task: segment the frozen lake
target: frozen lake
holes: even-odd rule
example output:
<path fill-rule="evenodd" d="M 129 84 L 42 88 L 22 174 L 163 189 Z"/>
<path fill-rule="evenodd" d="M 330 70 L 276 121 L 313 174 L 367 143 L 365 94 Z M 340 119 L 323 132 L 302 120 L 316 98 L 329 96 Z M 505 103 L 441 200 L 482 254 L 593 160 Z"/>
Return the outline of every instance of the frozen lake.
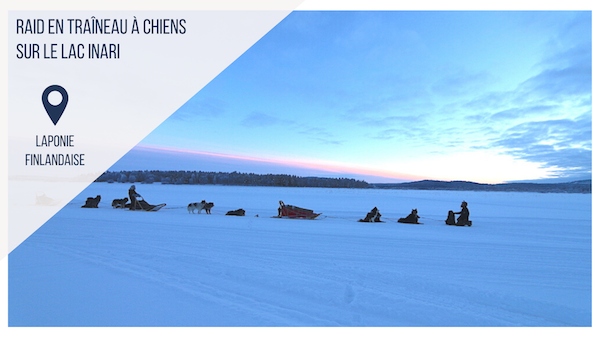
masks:
<path fill-rule="evenodd" d="M 425 326 L 591 326 L 591 285 L 592 213 L 591 194 L 550 194 L 528 193 L 250 187 L 136 184 L 137 190 L 150 204 L 167 203 L 158 213 L 112 209 L 111 199 L 126 197 L 129 184 L 94 183 L 9 255 L 9 326 Z M 324 214 L 319 220 L 275 219 L 279 200 Z M 456 227 L 443 224 L 449 210 L 459 211 L 462 200 L 468 201 L 473 227 Z M 212 215 L 187 213 L 186 204 L 203 200 L 215 203 Z M 386 223 L 356 223 L 377 205 Z M 402 224 L 395 222 L 417 208 L 423 224 Z M 103 196 L 98 209 L 80 208 L 88 197 Z M 246 209 L 246 217 L 223 216 L 228 210 Z"/>

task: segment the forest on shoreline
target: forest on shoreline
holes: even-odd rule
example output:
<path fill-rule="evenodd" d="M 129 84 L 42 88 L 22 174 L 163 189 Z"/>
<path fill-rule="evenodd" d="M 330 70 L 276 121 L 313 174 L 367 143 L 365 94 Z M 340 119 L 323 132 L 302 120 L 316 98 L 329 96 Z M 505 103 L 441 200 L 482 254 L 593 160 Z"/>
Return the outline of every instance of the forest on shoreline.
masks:
<path fill-rule="evenodd" d="M 464 181 L 442 181 L 428 180 L 400 183 L 369 183 L 365 181 L 348 178 L 306 177 L 283 174 L 260 174 L 232 172 L 176 171 L 150 170 L 139 170 L 135 171 L 106 171 L 95 182 L 122 183 L 138 183 L 147 184 L 156 183 L 167 184 L 251 186 L 306 187 L 341 188 L 424 190 L 482 191 L 507 191 L 553 193 L 591 193 L 592 187 L 592 180 L 587 180 L 564 183 L 516 183 L 486 184 Z"/>
<path fill-rule="evenodd" d="M 365 181 L 347 178 L 299 177 L 301 176 L 282 174 L 263 174 L 241 173 L 235 171 L 230 173 L 222 172 L 186 171 L 164 171 L 155 170 L 151 171 L 108 171 L 101 175 L 95 182 L 141 183 L 150 183 L 175 184 L 204 185 L 208 184 L 219 185 L 252 186 L 306 187 L 349 188 L 369 188 L 370 184 Z"/>

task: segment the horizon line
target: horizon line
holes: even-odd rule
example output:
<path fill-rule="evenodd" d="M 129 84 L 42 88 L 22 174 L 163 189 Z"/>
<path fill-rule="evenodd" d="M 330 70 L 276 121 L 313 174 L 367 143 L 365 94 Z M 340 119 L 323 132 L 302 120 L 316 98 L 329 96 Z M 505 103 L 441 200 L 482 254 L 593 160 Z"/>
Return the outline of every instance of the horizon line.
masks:
<path fill-rule="evenodd" d="M 399 173 L 391 171 L 352 166 L 346 164 L 334 163 L 328 163 L 316 160 L 312 161 L 302 161 L 272 158 L 264 158 L 249 156 L 211 152 L 172 147 L 143 144 L 138 144 L 132 149 L 138 149 L 144 151 L 155 151 L 173 153 L 208 156 L 227 159 L 253 162 L 266 163 L 288 167 L 303 169 L 310 169 L 328 172 L 335 174 L 364 175 L 398 180 L 411 181 L 423 180 L 428 178 L 421 176 Z"/>

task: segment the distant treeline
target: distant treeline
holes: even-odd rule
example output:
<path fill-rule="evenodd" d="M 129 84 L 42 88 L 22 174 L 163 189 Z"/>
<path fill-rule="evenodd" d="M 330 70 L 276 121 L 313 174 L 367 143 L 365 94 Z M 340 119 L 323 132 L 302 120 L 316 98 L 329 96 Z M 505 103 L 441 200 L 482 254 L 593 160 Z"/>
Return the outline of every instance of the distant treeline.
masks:
<path fill-rule="evenodd" d="M 101 175 L 95 182 L 142 183 L 151 183 L 174 184 L 205 185 L 210 184 L 244 186 L 270 186 L 293 187 L 317 187 L 340 188 L 369 188 L 370 186 L 367 182 L 360 180 L 345 178 L 300 177 L 295 175 L 275 174 L 259 174 L 232 172 L 231 173 L 221 172 L 185 171 L 108 171 Z"/>
<path fill-rule="evenodd" d="M 503 191 L 526 192 L 557 193 L 591 193 L 592 187 L 592 180 L 583 180 L 565 183 L 515 183 L 493 184 L 486 184 L 463 181 L 445 181 L 425 180 L 421 181 L 403 183 L 381 184 L 372 184 L 372 187 L 380 189 L 422 190 L 443 190 L 466 191 Z"/>
<path fill-rule="evenodd" d="M 296 187 L 354 188 L 396 189 L 401 190 L 442 190 L 465 191 L 503 191 L 526 192 L 559 193 L 591 193 L 592 187 L 592 180 L 577 181 L 566 183 L 553 183 L 549 184 L 531 183 L 484 184 L 465 181 L 441 181 L 427 180 L 402 183 L 379 183 L 370 184 L 361 180 L 342 178 L 301 177 L 293 175 L 279 174 L 260 174 L 232 172 L 174 171 L 164 171 L 155 170 L 151 171 L 107 171 L 98 178 L 95 182 L 144 183 L 149 183 L 201 185 L 263 186 Z"/>

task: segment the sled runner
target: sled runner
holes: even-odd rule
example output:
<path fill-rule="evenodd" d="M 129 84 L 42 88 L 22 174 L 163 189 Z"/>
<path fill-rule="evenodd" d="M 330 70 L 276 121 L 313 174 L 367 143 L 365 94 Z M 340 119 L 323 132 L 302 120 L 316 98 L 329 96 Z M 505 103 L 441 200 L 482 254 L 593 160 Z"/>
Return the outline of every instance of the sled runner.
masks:
<path fill-rule="evenodd" d="M 163 207 L 167 205 L 164 203 L 162 204 L 152 206 L 152 208 L 146 209 L 143 210 L 147 211 L 157 211 L 161 209 Z"/>
<path fill-rule="evenodd" d="M 312 210 L 298 207 L 291 205 L 286 205 L 283 201 L 279 201 L 280 207 L 278 210 L 279 214 L 274 218 L 280 218 L 303 219 L 314 219 L 322 213 L 316 213 Z"/>
<path fill-rule="evenodd" d="M 130 210 L 139 211 L 157 211 L 167 205 L 164 203 L 156 205 L 151 205 L 144 200 L 142 198 L 141 200 L 137 200 L 133 201 L 134 205 L 134 209 L 130 209 Z M 125 204 L 126 208 L 130 208 L 130 204 Z"/>

